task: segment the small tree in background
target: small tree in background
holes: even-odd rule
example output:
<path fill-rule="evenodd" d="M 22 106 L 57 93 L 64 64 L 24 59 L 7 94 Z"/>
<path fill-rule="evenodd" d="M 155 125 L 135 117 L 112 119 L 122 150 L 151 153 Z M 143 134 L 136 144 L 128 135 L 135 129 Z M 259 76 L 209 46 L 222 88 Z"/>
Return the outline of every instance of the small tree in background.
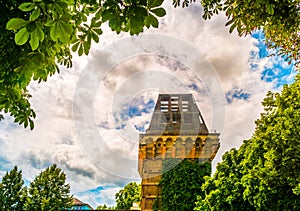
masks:
<path fill-rule="evenodd" d="M 63 210 L 71 207 L 72 203 L 72 197 L 70 194 L 70 188 L 69 184 L 66 184 L 66 176 L 64 172 L 54 164 L 43 171 L 36 177 L 34 181 L 30 183 L 30 187 L 28 189 L 24 186 L 24 182 L 22 178 L 22 171 L 15 166 L 11 171 L 6 173 L 2 179 L 2 181 L 0 184 L 0 210 L 9 211 L 15 211 L 26 210 L 30 211 L 37 210 L 41 211 L 46 210 L 48 211 L 53 210 Z"/>
<path fill-rule="evenodd" d="M 27 193 L 26 188 L 22 185 L 24 185 L 24 182 L 22 178 L 22 170 L 18 171 L 18 169 L 16 165 L 11 171 L 6 173 L 2 179 L 2 181 L 0 184 L 0 209 L 2 210 L 17 211 L 22 210 L 24 209 L 23 205 L 26 198 Z"/>
<path fill-rule="evenodd" d="M 108 206 L 105 204 L 104 205 L 100 205 L 95 209 L 98 210 L 115 210 L 115 208 L 113 205 L 112 207 Z"/>
<path fill-rule="evenodd" d="M 141 185 L 136 183 L 137 182 L 131 182 L 122 189 L 117 193 L 115 195 L 117 206 L 116 204 L 116 209 L 122 209 L 129 210 L 132 206 L 134 201 L 135 202 L 139 202 L 141 199 L 141 194 L 140 196 L 141 190 Z"/>
<path fill-rule="evenodd" d="M 28 189 L 28 197 L 25 206 L 27 210 L 39 210 L 44 211 L 42 210 L 48 211 L 52 210 L 54 211 L 66 209 L 70 208 L 72 204 L 72 196 L 70 193 L 70 185 L 66 183 L 66 176 L 64 172 L 54 164 L 45 170 L 40 173 L 34 180 L 34 181 L 30 183 L 30 187 Z"/>
<path fill-rule="evenodd" d="M 2 183 L 0 183 L 0 206 L 1 208 L 4 207 L 4 200 L 3 187 Z"/>

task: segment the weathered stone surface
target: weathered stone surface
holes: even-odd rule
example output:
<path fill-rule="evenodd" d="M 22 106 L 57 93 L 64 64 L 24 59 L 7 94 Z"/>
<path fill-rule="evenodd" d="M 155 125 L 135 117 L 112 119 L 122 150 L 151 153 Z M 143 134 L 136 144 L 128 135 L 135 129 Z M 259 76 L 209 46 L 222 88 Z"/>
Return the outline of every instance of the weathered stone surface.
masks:
<path fill-rule="evenodd" d="M 218 133 L 209 133 L 202 116 L 191 94 L 160 94 L 158 98 L 149 128 L 145 134 L 140 134 L 139 141 L 139 159 L 138 170 L 142 180 L 142 193 L 141 210 L 146 210 L 151 211 L 154 203 L 155 199 L 160 197 L 160 189 L 159 183 L 162 173 L 162 161 L 165 159 L 199 159 L 202 161 L 212 161 L 216 154 L 220 146 Z"/>

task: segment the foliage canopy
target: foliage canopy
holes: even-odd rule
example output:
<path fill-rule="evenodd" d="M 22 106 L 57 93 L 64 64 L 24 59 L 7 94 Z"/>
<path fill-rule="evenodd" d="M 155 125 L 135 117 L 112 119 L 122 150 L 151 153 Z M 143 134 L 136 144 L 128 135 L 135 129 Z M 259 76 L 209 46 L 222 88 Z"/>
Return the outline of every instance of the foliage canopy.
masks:
<path fill-rule="evenodd" d="M 54 164 L 45 170 L 40 173 L 30 184 L 28 191 L 28 195 L 27 200 L 25 205 L 27 210 L 42 210 L 40 211 L 47 210 L 64 210 L 71 207 L 72 203 L 72 197 L 70 193 L 70 185 L 66 183 L 66 176 L 64 172 Z"/>
<path fill-rule="evenodd" d="M 116 205 L 115 209 L 120 209 L 129 210 L 132 206 L 134 201 L 135 202 L 140 202 L 141 198 L 141 185 L 136 183 L 137 182 L 130 182 L 130 183 L 125 186 L 125 187 L 115 194 L 116 202 L 117 205 Z"/>
<path fill-rule="evenodd" d="M 72 67 L 72 57 L 71 50 L 76 52 L 80 55 L 89 53 L 92 42 L 99 43 L 99 36 L 102 34 L 101 25 L 107 21 L 110 28 L 118 33 L 122 31 L 131 33 L 131 35 L 138 34 L 144 30 L 144 27 L 158 27 L 158 17 L 165 16 L 165 11 L 161 6 L 162 0 L 117 1 L 113 0 L 102 1 L 94 0 L 60 0 L 56 1 L 40 0 L 23 0 L 19 1 L 13 0 L 0 0 L 1 5 L 0 24 L 3 33 L 0 36 L 1 43 L 0 48 L 1 52 L 0 59 L 1 63 L 0 80 L 0 110 L 13 116 L 14 120 L 25 127 L 29 126 L 32 130 L 34 126 L 33 118 L 36 116 L 28 101 L 30 97 L 27 87 L 32 79 L 39 82 L 46 81 L 48 77 L 59 71 L 58 64 L 68 67 Z M 0 119 L 4 117 L 1 114 Z"/>
<path fill-rule="evenodd" d="M 106 205 L 105 203 L 104 205 L 100 205 L 95 209 L 98 210 L 115 210 L 114 206 L 111 207 Z"/>
<path fill-rule="evenodd" d="M 266 43 L 269 48 L 277 50 L 279 54 L 285 57 L 290 62 L 295 61 L 297 65 L 300 61 L 300 20 L 299 16 L 300 8 L 300 0 L 246 0 L 242 1 L 238 0 L 201 0 L 204 10 L 203 18 L 206 19 L 212 18 L 213 14 L 217 14 L 221 11 L 224 11 L 228 19 L 227 25 L 231 26 L 229 30 L 231 33 L 235 28 L 240 36 L 247 35 L 256 30 L 263 30 L 266 39 Z"/>
<path fill-rule="evenodd" d="M 0 184 L 0 209 L 3 210 L 29 210 L 27 211 L 36 210 L 64 210 L 68 208 L 72 205 L 72 197 L 70 194 L 70 189 L 69 184 L 65 183 L 66 178 L 64 173 L 54 164 L 43 171 L 31 182 L 29 189 L 23 186 L 24 182 L 22 178 L 22 172 L 15 167 L 11 171 L 6 173 L 2 179 L 2 181 Z"/>
<path fill-rule="evenodd" d="M 27 191 L 25 187 L 24 186 L 24 182 L 22 178 L 22 174 L 21 169 L 19 172 L 17 166 L 16 166 L 9 172 L 8 172 L 3 176 L 2 181 L 0 184 L 0 209 L 3 210 L 7 210 L 16 211 L 23 210 L 23 206 L 27 196 Z"/>
<path fill-rule="evenodd" d="M 177 211 L 189 211 L 194 209 L 198 194 L 204 196 L 204 192 L 202 191 L 201 186 L 204 182 L 204 176 L 209 176 L 211 173 L 211 162 L 201 163 L 196 159 L 193 161 L 185 159 L 178 163 L 178 160 L 174 159 L 166 159 L 163 163 L 164 173 L 160 181 L 160 184 L 162 188 L 161 193 L 161 201 L 156 203 L 161 205 L 161 210 L 164 211 L 172 210 Z M 171 169 L 168 172 L 164 170 Z"/>
<path fill-rule="evenodd" d="M 245 141 L 238 150 L 234 149 L 226 153 L 223 157 L 223 161 L 217 166 L 217 170 L 213 177 L 206 177 L 205 183 L 202 187 L 205 192 L 205 197 L 199 197 L 195 210 L 280 210 L 300 210 L 300 151 L 299 147 L 300 143 L 300 75 L 298 75 L 295 83 L 291 85 L 285 85 L 281 93 L 273 93 L 269 92 L 263 103 L 265 112 L 261 114 L 261 118 L 256 121 L 256 129 L 252 138 Z"/>
<path fill-rule="evenodd" d="M 81 55 L 89 53 L 92 43 L 100 43 L 100 36 L 103 32 L 101 28 L 105 22 L 115 33 L 126 32 L 132 35 L 136 35 L 151 27 L 157 28 L 159 24 L 158 18 L 165 16 L 166 12 L 162 5 L 164 0 L 69 0 L 0 0 L 1 5 L 0 12 L 0 26 L 1 30 L 0 41 L 0 60 L 1 64 L 0 75 L 0 112 L 8 113 L 16 122 L 32 129 L 34 125 L 33 119 L 36 115 L 29 102 L 31 96 L 28 92 L 27 88 L 31 80 L 46 81 L 48 77 L 59 71 L 58 64 L 68 67 L 72 66 L 72 51 Z M 209 19 L 214 14 L 224 11 L 228 19 L 227 25 L 230 25 L 230 33 L 236 28 L 240 36 L 249 34 L 255 30 L 263 30 L 269 47 L 275 49 L 288 60 L 299 62 L 299 35 L 300 24 L 299 13 L 299 0 L 248 0 L 244 1 L 232 0 L 200 0 L 204 10 L 203 19 Z M 172 5 L 186 7 L 196 0 L 174 0 Z M 4 116 L 0 114 L 0 120 Z"/>

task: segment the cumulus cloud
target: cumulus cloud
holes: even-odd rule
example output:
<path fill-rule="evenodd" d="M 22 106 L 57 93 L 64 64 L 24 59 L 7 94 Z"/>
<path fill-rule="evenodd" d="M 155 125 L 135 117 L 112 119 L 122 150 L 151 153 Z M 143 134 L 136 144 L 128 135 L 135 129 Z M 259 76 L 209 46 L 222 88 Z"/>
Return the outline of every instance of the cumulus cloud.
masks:
<path fill-rule="evenodd" d="M 147 129 L 158 93 L 192 93 L 209 128 L 221 133 L 221 147 L 213 163 L 214 167 L 221 159 L 223 153 L 233 147 L 239 147 L 244 139 L 250 138 L 255 126 L 254 121 L 262 110 L 261 102 L 268 90 L 277 88 L 278 79 L 266 80 L 275 62 L 282 65 L 277 68 L 286 65 L 275 59 L 262 57 L 260 40 L 250 36 L 239 38 L 235 33 L 229 34 L 225 25 L 226 19 L 222 14 L 206 22 L 201 19 L 202 10 L 200 6 L 193 5 L 184 9 L 175 9 L 167 4 L 167 16 L 160 21 L 160 29 L 150 29 L 144 35 L 131 37 L 123 33 L 119 36 L 106 30 L 99 45 L 94 45 L 89 56 L 79 57 L 74 55 L 73 69 L 67 70 L 62 68 L 61 73 L 51 77 L 45 84 L 32 83 L 30 89 L 33 96 L 31 100 L 33 107 L 37 113 L 34 130 L 30 131 L 12 123 L 11 117 L 0 123 L 0 155 L 0 175 L 17 164 L 22 170 L 26 180 L 30 180 L 48 165 L 56 163 L 65 171 L 73 192 L 81 200 L 91 203 L 95 207 L 100 203 L 113 204 L 113 195 L 130 180 L 140 181 L 137 170 L 138 138 L 139 134 Z M 286 81 L 292 81 L 290 74 L 285 74 Z M 280 75 L 275 68 L 274 74 Z"/>

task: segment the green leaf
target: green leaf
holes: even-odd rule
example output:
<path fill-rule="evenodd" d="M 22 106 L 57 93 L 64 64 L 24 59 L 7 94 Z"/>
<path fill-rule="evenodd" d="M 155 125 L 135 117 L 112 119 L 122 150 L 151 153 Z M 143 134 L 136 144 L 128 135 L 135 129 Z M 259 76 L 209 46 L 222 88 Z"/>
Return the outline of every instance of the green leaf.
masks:
<path fill-rule="evenodd" d="M 41 42 L 43 42 L 44 38 L 44 33 L 42 29 L 42 24 L 38 23 L 36 23 L 36 29 L 34 30 L 37 30 L 40 43 Z"/>
<path fill-rule="evenodd" d="M 30 34 L 30 40 L 29 42 L 33 52 L 35 50 L 38 48 L 39 44 L 39 31 L 37 28 L 32 32 Z"/>
<path fill-rule="evenodd" d="M 100 27 L 102 23 L 101 21 L 98 21 L 94 23 L 93 22 L 92 27 Z"/>
<path fill-rule="evenodd" d="M 227 26 L 233 23 L 234 21 L 234 19 L 229 20 L 228 22 L 226 22 L 225 26 Z"/>
<path fill-rule="evenodd" d="M 31 109 L 33 119 L 34 118 L 36 118 L 36 113 L 34 112 L 35 111 Z"/>
<path fill-rule="evenodd" d="M 80 43 L 80 41 L 77 41 L 76 44 L 75 42 L 71 48 L 72 51 L 75 52 L 76 52 Z"/>
<path fill-rule="evenodd" d="M 52 26 L 50 30 L 50 36 L 53 41 L 57 41 L 58 37 L 59 37 L 59 33 L 60 29 L 59 25 L 56 21 Z"/>
<path fill-rule="evenodd" d="M 15 18 L 11 19 L 7 22 L 6 29 L 9 30 L 17 30 L 27 25 L 28 21 L 25 20 L 21 18 Z"/>
<path fill-rule="evenodd" d="M 18 31 L 15 35 L 15 41 L 17 45 L 22 45 L 26 43 L 29 38 L 29 33 L 25 27 L 24 27 Z"/>
<path fill-rule="evenodd" d="M 232 33 L 234 29 L 235 29 L 237 25 L 236 22 L 232 24 L 229 30 L 230 33 Z"/>
<path fill-rule="evenodd" d="M 34 10 L 30 16 L 29 20 L 31 21 L 35 21 L 40 15 L 41 11 L 40 12 L 40 8 L 38 8 Z"/>
<path fill-rule="evenodd" d="M 154 8 L 160 6 L 163 2 L 163 0 L 148 0 L 148 7 L 150 8 Z"/>
<path fill-rule="evenodd" d="M 55 3 L 54 2 L 55 12 L 59 14 L 57 15 L 62 15 L 63 14 L 63 10 L 59 4 Z"/>
<path fill-rule="evenodd" d="M 70 36 L 73 30 L 72 26 L 62 21 L 56 21 L 52 26 L 50 30 L 50 35 L 53 41 L 57 41 L 58 37 L 63 43 L 68 43 L 70 40 Z"/>
<path fill-rule="evenodd" d="M 55 21 L 51 20 L 50 20 L 46 22 L 45 26 L 50 27 L 54 25 Z"/>
<path fill-rule="evenodd" d="M 72 26 L 70 24 L 63 22 L 61 23 L 62 29 L 67 35 L 68 33 L 68 37 L 69 36 L 72 34 L 73 30 Z"/>
<path fill-rule="evenodd" d="M 112 30 L 117 32 L 118 34 L 121 30 L 122 25 L 122 21 L 121 18 L 117 15 L 113 16 L 111 16 L 111 19 L 109 21 L 109 25 Z"/>
<path fill-rule="evenodd" d="M 148 20 L 151 25 L 156 28 L 158 28 L 159 23 L 158 22 L 157 18 L 151 14 L 150 14 L 146 17 L 150 20 Z"/>
<path fill-rule="evenodd" d="M 136 34 L 138 34 L 143 31 L 144 22 L 138 18 L 133 18 L 133 16 L 130 20 L 130 33 L 131 35 Z"/>
<path fill-rule="evenodd" d="M 155 9 L 149 10 L 159 17 L 162 17 L 166 15 L 166 13 L 165 9 L 161 8 L 159 8 Z"/>
<path fill-rule="evenodd" d="M 28 124 L 28 121 L 25 121 L 24 123 L 24 127 L 27 128 Z"/>
<path fill-rule="evenodd" d="M 100 18 L 102 14 L 102 10 L 100 9 L 98 9 L 97 13 L 96 11 L 95 17 L 96 19 L 100 19 Z"/>
<path fill-rule="evenodd" d="M 26 28 L 28 31 L 28 32 L 32 33 L 31 32 L 35 30 L 36 26 L 35 22 L 29 22 L 26 26 Z"/>
<path fill-rule="evenodd" d="M 30 2 L 24 2 L 26 3 L 22 3 L 18 8 L 22 11 L 27 12 L 33 10 L 35 7 L 34 3 Z"/>
<path fill-rule="evenodd" d="M 29 120 L 30 129 L 33 130 L 34 128 L 34 123 L 31 119 L 27 119 Z"/>
<path fill-rule="evenodd" d="M 69 13 L 64 13 L 61 17 L 60 19 L 65 22 L 68 23 L 69 21 L 72 17 Z"/>
<path fill-rule="evenodd" d="M 87 56 L 88 54 L 91 46 L 90 42 L 84 42 L 83 46 L 84 48 L 84 52 Z"/>
<path fill-rule="evenodd" d="M 144 21 L 145 26 L 148 28 L 151 26 L 150 20 L 149 16 L 147 16 Z"/>
<path fill-rule="evenodd" d="M 96 33 L 92 32 L 92 36 L 93 40 L 97 43 L 99 42 L 99 37 Z"/>
<path fill-rule="evenodd" d="M 94 20 L 93 18 L 94 21 L 92 21 L 91 26 L 97 28 L 99 28 L 101 26 L 102 22 L 100 21 L 95 21 L 95 18 Z"/>
<path fill-rule="evenodd" d="M 102 17 L 102 21 L 105 22 L 108 20 L 110 20 L 114 18 L 114 14 L 109 10 L 105 10 L 102 12 L 102 16 L 100 17 Z"/>
<path fill-rule="evenodd" d="M 83 53 L 83 46 L 81 42 L 80 44 L 78 52 L 78 54 L 80 57 Z"/>
<path fill-rule="evenodd" d="M 103 32 L 100 28 L 98 29 L 93 29 L 93 31 L 97 33 L 99 35 L 101 35 Z"/>
<path fill-rule="evenodd" d="M 272 5 L 273 4 L 266 4 L 266 11 L 269 15 L 273 15 L 274 13 L 274 9 Z"/>
<path fill-rule="evenodd" d="M 61 8 L 67 8 L 68 6 L 68 4 L 66 2 L 62 1 L 58 1 L 58 3 L 56 4 L 60 5 Z"/>

